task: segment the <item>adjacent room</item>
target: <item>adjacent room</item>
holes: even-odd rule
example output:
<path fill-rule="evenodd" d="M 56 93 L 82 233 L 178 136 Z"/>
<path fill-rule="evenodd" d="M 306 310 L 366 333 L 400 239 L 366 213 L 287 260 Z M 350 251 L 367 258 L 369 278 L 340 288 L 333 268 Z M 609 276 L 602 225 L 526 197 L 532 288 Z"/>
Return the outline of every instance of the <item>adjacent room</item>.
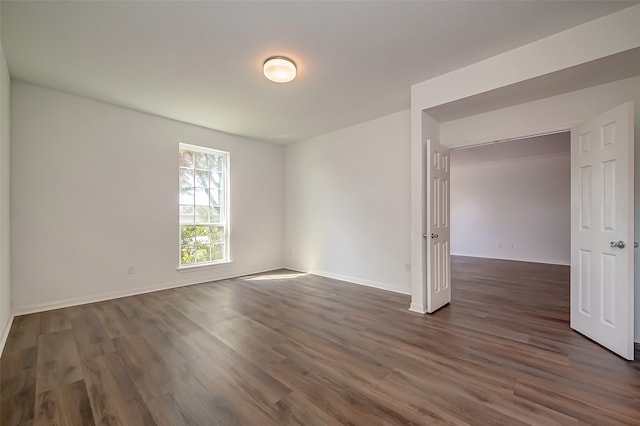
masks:
<path fill-rule="evenodd" d="M 435 1 L 413 2 L 381 1 L 0 1 L 0 425 L 224 425 L 639 424 L 640 270 L 634 267 L 640 235 L 640 172 L 640 149 L 633 150 L 640 131 L 640 1 Z"/>
<path fill-rule="evenodd" d="M 564 265 L 570 266 L 571 189 L 570 184 L 570 133 L 559 133 L 452 150 L 451 156 L 451 255 Z"/>
<path fill-rule="evenodd" d="M 570 133 L 562 132 L 521 139 L 484 144 L 451 151 L 451 269 L 453 288 L 452 303 L 466 305 L 482 318 L 478 323 L 491 321 L 497 330 L 526 333 L 547 318 L 547 329 L 569 329 L 570 267 L 571 220 L 570 195 Z"/>

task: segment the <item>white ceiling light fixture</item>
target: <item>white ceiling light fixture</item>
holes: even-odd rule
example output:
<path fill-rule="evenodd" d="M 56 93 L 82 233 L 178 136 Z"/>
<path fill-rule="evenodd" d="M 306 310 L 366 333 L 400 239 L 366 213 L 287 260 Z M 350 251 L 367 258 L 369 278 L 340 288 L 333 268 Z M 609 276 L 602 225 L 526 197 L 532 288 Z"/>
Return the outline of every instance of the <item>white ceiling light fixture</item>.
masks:
<path fill-rule="evenodd" d="M 278 83 L 286 83 L 292 81 L 297 75 L 296 65 L 291 59 L 281 56 L 275 56 L 267 59 L 263 65 L 263 70 L 265 77 L 271 81 Z"/>

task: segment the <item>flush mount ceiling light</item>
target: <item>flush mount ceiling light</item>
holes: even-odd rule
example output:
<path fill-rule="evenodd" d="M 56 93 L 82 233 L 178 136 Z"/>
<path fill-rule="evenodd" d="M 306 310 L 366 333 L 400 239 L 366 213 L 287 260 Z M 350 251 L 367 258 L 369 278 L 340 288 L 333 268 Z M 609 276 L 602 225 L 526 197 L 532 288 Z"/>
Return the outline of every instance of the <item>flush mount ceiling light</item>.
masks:
<path fill-rule="evenodd" d="M 280 56 L 275 56 L 267 59 L 263 65 L 263 71 L 266 78 L 277 83 L 284 83 L 292 81 L 296 76 L 296 65 L 291 59 Z"/>

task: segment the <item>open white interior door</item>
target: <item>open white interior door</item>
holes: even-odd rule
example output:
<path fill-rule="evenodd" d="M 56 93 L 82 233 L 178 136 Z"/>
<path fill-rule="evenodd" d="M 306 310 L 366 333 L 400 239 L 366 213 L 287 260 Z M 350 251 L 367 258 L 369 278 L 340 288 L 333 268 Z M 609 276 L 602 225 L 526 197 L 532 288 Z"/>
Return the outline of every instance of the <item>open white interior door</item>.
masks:
<path fill-rule="evenodd" d="M 427 244 L 427 312 L 431 313 L 451 302 L 450 245 L 450 150 L 428 139 L 426 153 L 429 164 L 427 168 L 427 199 L 429 203 L 427 207 L 427 224 L 424 236 Z"/>
<path fill-rule="evenodd" d="M 597 116 L 572 129 L 571 140 L 571 327 L 626 359 L 632 360 L 634 356 L 633 338 L 634 312 L 634 244 L 633 125 L 634 103 L 627 103 Z"/>

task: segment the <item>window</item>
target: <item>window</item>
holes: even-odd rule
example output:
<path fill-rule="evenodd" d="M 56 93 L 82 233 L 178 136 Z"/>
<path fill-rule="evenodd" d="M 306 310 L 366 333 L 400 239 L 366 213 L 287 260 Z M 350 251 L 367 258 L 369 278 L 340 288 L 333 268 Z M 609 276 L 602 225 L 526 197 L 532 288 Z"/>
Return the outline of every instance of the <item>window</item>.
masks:
<path fill-rule="evenodd" d="M 179 160 L 179 213 L 180 235 L 180 266 L 190 266 L 217 263 L 229 261 L 228 224 L 228 211 L 229 153 L 180 143 Z"/>

